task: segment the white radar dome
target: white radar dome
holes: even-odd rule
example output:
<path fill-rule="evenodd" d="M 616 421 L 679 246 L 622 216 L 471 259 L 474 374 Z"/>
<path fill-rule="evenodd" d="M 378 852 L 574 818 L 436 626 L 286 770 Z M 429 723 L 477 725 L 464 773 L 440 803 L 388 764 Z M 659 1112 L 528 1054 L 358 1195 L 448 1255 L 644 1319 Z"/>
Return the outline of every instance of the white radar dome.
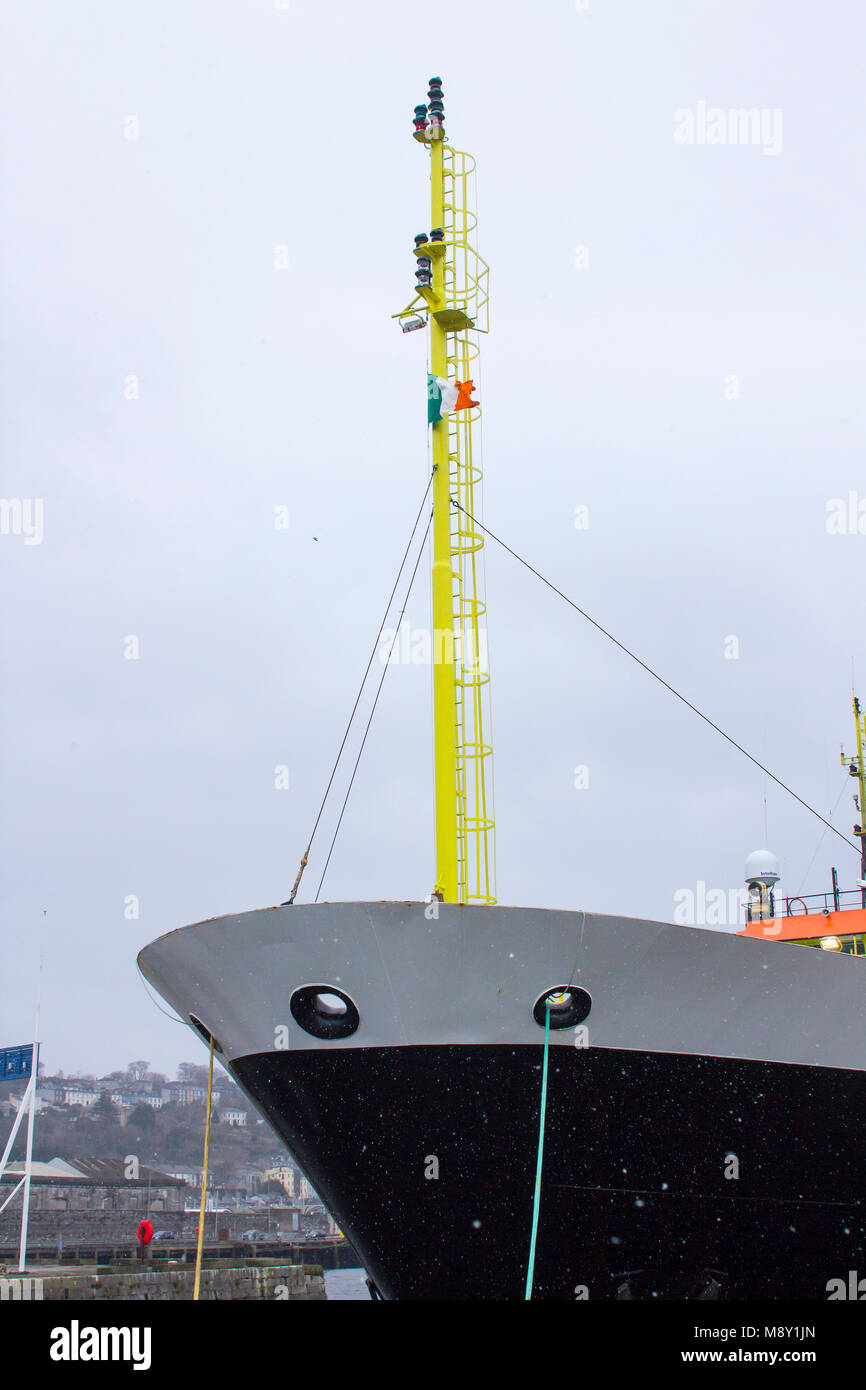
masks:
<path fill-rule="evenodd" d="M 774 854 L 767 850 L 756 850 L 748 855 L 745 865 L 746 883 L 759 882 L 770 888 L 780 877 L 778 860 Z"/>

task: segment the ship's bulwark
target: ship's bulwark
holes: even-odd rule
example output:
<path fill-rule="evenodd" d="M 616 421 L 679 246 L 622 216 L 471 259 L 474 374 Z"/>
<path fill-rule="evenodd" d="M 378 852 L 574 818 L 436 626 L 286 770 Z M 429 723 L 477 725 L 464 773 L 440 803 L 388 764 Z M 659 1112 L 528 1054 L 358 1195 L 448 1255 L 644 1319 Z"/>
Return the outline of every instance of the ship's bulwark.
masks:
<path fill-rule="evenodd" d="M 522 1299 L 529 1253 L 544 1034 L 532 1012 L 540 996 L 560 985 L 576 986 L 592 997 L 584 1031 L 552 1030 L 543 1181 L 533 1297 L 553 1299 L 617 1296 L 686 1298 L 710 1283 L 721 1298 L 825 1299 L 829 1281 L 866 1267 L 866 961 L 817 950 L 664 924 L 588 913 L 440 905 L 436 920 L 422 904 L 380 902 L 267 909 L 185 927 L 153 942 L 139 956 L 144 975 L 184 1019 L 197 1018 L 219 1043 L 221 1058 L 295 1155 L 357 1249 L 384 1297 L 401 1299 Z M 300 1023 L 291 1001 L 311 987 L 339 990 L 358 1008 L 357 1028 L 346 1037 L 312 1037 Z"/>
<path fill-rule="evenodd" d="M 711 1270 L 722 1299 L 827 1299 L 827 1281 L 866 1266 L 866 1162 L 862 1140 L 866 1082 L 862 1073 L 719 1059 L 573 1048 L 553 1051 L 550 1067 L 543 1182 L 533 1297 L 543 1299 L 611 1299 L 629 1281 L 633 1298 L 694 1298 Z M 398 1299 L 518 1299 L 524 1297 L 537 1149 L 540 1058 L 537 1047 L 423 1047 L 264 1055 L 239 1059 L 231 1069 L 293 1152 L 355 1245 L 383 1296 Z M 739 1159 L 739 1177 L 727 1176 L 731 1153 Z M 438 1178 L 427 1177 L 431 1157 L 438 1159 Z"/>

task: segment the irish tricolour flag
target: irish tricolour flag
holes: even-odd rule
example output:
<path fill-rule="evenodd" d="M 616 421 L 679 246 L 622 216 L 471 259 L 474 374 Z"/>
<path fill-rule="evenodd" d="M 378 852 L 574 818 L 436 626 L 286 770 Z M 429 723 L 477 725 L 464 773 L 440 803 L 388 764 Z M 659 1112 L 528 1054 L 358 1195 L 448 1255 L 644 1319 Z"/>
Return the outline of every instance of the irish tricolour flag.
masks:
<path fill-rule="evenodd" d="M 475 388 L 472 379 L 464 382 L 446 380 L 428 373 L 428 423 L 435 423 L 447 414 L 477 406 L 479 402 L 471 399 Z"/>

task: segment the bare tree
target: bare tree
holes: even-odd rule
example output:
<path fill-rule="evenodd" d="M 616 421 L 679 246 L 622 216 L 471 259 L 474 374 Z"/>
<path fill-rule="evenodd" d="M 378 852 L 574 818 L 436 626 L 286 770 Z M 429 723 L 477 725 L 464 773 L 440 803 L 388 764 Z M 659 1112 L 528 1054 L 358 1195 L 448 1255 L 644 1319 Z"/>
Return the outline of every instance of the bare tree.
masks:
<path fill-rule="evenodd" d="M 184 1084 L 200 1086 L 207 1084 L 208 1072 L 208 1067 L 200 1064 L 184 1062 L 178 1065 L 178 1081 Z"/>

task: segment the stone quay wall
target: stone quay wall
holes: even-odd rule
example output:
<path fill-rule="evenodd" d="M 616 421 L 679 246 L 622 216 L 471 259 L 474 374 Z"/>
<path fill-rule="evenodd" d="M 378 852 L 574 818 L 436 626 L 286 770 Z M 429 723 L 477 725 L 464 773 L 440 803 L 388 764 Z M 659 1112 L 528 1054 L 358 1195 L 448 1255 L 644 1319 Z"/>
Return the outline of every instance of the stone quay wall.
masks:
<path fill-rule="evenodd" d="M 65 1246 L 92 1244 L 135 1243 L 138 1223 L 148 1212 L 143 1204 L 135 1213 L 101 1210 L 63 1212 L 35 1210 L 30 1213 L 28 1231 L 28 1246 L 38 1249 L 56 1248 L 61 1240 Z M 217 1238 L 219 1231 L 226 1230 L 230 1240 L 237 1240 L 243 1231 L 253 1228 L 267 1229 L 267 1215 L 254 1209 L 228 1212 L 207 1212 L 205 1218 L 205 1239 L 211 1241 Z M 198 1210 L 150 1212 L 149 1217 L 155 1230 L 171 1229 L 180 1241 L 194 1239 L 194 1232 L 199 1223 Z M 17 1246 L 21 1219 L 21 1198 L 20 1194 L 0 1216 L 0 1247 Z M 272 1220 L 272 1238 L 276 1241 L 277 1231 Z"/>
<path fill-rule="evenodd" d="M 29 1290 L 20 1289 L 22 1281 L 10 1273 L 0 1280 L 0 1299 L 36 1298 L 46 1301 L 80 1301 L 103 1300 L 134 1301 L 192 1301 L 194 1287 L 194 1268 L 171 1267 L 162 1270 L 132 1271 L 102 1274 L 85 1271 L 28 1278 Z M 200 1300 L 326 1300 L 324 1275 L 315 1267 L 293 1265 L 263 1264 L 259 1266 L 201 1269 Z"/>

